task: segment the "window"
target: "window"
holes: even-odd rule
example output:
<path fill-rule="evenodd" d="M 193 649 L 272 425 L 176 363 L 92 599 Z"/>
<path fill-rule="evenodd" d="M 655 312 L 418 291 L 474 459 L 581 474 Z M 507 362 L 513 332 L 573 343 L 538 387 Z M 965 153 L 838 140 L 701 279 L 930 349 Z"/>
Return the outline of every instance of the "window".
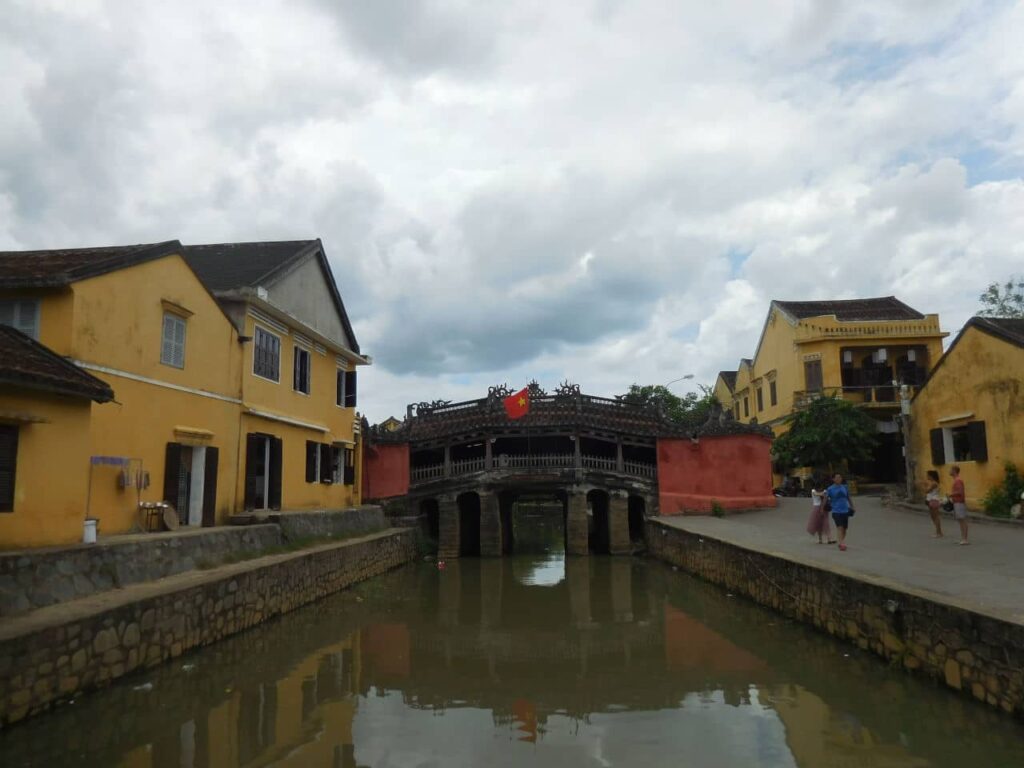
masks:
<path fill-rule="evenodd" d="M 255 330 L 254 343 L 254 366 L 253 371 L 255 375 L 277 382 L 279 381 L 280 356 L 280 339 L 275 335 L 257 326 Z"/>
<path fill-rule="evenodd" d="M 0 425 L 0 512 L 12 512 L 14 505 L 15 480 L 18 442 L 18 427 L 9 425 Z"/>
<path fill-rule="evenodd" d="M 179 368 L 184 368 L 186 320 L 178 316 L 170 313 L 165 313 L 163 317 L 163 323 L 160 361 L 164 364 Z"/>
<path fill-rule="evenodd" d="M 930 434 L 932 462 L 936 467 L 946 463 L 965 462 L 969 461 L 978 462 L 987 461 L 987 439 L 985 421 L 973 421 L 959 426 L 932 429 Z"/>
<path fill-rule="evenodd" d="M 805 370 L 805 389 L 809 392 L 817 392 L 821 390 L 823 385 L 822 365 L 820 360 L 812 360 L 804 362 Z"/>
<path fill-rule="evenodd" d="M 297 391 L 306 394 L 310 394 L 310 372 L 311 356 L 309 351 L 297 345 L 294 350 L 293 388 Z"/>
<path fill-rule="evenodd" d="M 20 300 L 0 300 L 0 324 L 11 326 L 28 336 L 38 341 L 39 337 L 39 301 L 34 299 L 22 299 Z"/>
<path fill-rule="evenodd" d="M 341 447 L 337 446 L 331 446 L 331 472 L 332 482 L 336 483 L 342 483 L 344 479 L 342 459 L 343 457 L 343 451 Z"/>
<path fill-rule="evenodd" d="M 756 391 L 757 406 L 759 412 L 764 410 L 763 389 L 762 387 L 758 387 Z"/>
<path fill-rule="evenodd" d="M 775 381 L 771 381 L 769 384 L 769 393 L 770 403 L 772 406 L 776 406 L 778 402 L 777 393 L 777 385 Z"/>
<path fill-rule="evenodd" d="M 743 402 L 744 418 L 749 417 L 749 397 L 743 397 Z"/>
<path fill-rule="evenodd" d="M 740 416 L 740 405 L 738 400 L 734 404 L 734 411 L 735 419 L 739 420 Z"/>
<path fill-rule="evenodd" d="M 306 441 L 306 458 L 305 479 L 307 483 L 314 483 L 319 481 L 320 475 L 320 444 L 314 441 Z"/>
<path fill-rule="evenodd" d="M 337 382 L 336 405 L 340 407 L 356 407 L 356 372 L 338 369 L 337 374 Z"/>

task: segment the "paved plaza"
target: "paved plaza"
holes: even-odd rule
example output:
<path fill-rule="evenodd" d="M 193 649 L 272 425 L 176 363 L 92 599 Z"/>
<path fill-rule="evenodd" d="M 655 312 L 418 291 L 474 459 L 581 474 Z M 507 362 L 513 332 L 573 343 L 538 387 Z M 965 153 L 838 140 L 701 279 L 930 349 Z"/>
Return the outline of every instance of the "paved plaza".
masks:
<path fill-rule="evenodd" d="M 857 513 L 851 522 L 845 553 L 834 546 L 820 545 L 804 531 L 810 511 L 810 499 L 781 498 L 776 509 L 730 515 L 724 518 L 704 517 L 666 517 L 660 519 L 670 525 L 749 548 L 854 575 L 1015 622 L 1024 624 L 1024 525 L 972 523 L 970 533 L 971 546 L 958 546 L 959 530 L 951 516 L 943 518 L 944 539 L 931 538 L 932 528 L 929 516 L 898 507 L 885 507 L 877 497 L 854 497 Z"/>

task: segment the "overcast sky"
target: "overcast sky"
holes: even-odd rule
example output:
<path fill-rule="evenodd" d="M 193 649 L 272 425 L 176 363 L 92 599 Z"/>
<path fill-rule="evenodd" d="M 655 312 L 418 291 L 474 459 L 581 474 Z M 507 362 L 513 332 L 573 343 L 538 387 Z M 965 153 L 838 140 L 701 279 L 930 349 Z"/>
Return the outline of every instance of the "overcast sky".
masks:
<path fill-rule="evenodd" d="M 419 399 L 478 397 L 494 382 L 520 387 L 535 377 L 549 390 L 566 376 L 592 394 L 617 394 L 633 382 L 664 383 L 692 372 L 704 384 L 754 350 L 769 300 L 896 295 L 954 331 L 971 315 L 986 284 L 1024 269 L 1024 5 L 1008 2 L 764 0 L 742 2 L 396 0 L 204 2 L 0 0 L 0 249 L 152 242 L 322 238 L 362 347 L 376 362 L 361 378 L 360 406 L 375 422 Z"/>

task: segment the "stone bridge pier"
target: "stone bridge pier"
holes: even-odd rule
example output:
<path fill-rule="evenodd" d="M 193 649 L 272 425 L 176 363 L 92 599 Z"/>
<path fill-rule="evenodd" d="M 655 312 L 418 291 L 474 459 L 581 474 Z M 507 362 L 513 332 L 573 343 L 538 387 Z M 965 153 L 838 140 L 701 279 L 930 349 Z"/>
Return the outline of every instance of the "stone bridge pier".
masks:
<path fill-rule="evenodd" d="M 625 489 L 581 488 L 558 489 L 551 493 L 561 502 L 566 553 L 570 555 L 587 555 L 591 553 L 625 555 L 633 552 L 635 534 L 653 500 L 648 495 L 632 494 Z M 443 493 L 436 498 L 438 513 L 438 554 L 442 560 L 465 556 L 500 557 L 514 550 L 513 512 L 518 493 L 515 489 L 480 489 L 467 491 Z"/>

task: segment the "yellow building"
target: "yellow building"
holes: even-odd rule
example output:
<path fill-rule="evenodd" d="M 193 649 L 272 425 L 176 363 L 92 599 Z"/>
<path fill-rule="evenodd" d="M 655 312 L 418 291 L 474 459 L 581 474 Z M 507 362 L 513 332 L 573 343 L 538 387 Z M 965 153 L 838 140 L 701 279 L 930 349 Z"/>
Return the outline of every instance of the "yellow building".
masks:
<path fill-rule="evenodd" d="M 960 466 L 967 493 L 968 506 L 977 510 L 987 490 L 1003 481 L 1005 464 L 1009 461 L 1024 471 L 1024 319 L 1003 319 L 975 317 L 968 321 L 912 400 L 910 454 L 918 491 L 924 491 L 928 469 L 938 469 L 946 493 L 950 487 L 949 468 L 954 464 Z"/>
<path fill-rule="evenodd" d="M 877 421 L 879 438 L 872 461 L 852 466 L 853 473 L 867 480 L 894 483 L 904 472 L 901 429 L 895 418 L 900 410 L 899 385 L 907 385 L 912 392 L 925 381 L 928 372 L 942 354 L 942 340 L 947 334 L 941 331 L 937 314 L 925 315 L 892 297 L 866 299 L 798 302 L 773 300 L 753 358 L 742 358 L 730 387 L 728 371 L 720 373 L 714 392 L 737 420 L 771 426 L 779 434 L 786 429 L 785 418 L 814 398 L 826 394 L 836 394 L 859 404 Z"/>
<path fill-rule="evenodd" d="M 89 515 L 99 519 L 101 533 L 127 532 L 140 526 L 139 501 L 169 501 L 185 525 L 213 525 L 246 508 L 342 508 L 360 503 L 356 472 L 355 366 L 369 362 L 361 356 L 319 240 L 281 243 L 248 243 L 184 248 L 177 240 L 153 245 L 0 253 L 0 323 L 14 326 L 115 389 L 117 401 L 90 409 L 87 428 L 88 492 L 83 500 Z M 81 524 L 38 532 L 39 519 L 15 512 L 0 536 L 0 548 L 76 542 L 81 536 Z M 60 427 L 70 441 L 82 439 L 82 423 L 64 419 Z M 65 484 L 63 473 L 48 477 L 47 483 Z"/>
<path fill-rule="evenodd" d="M 11 541 L 27 546 L 47 544 L 71 535 L 72 540 L 82 538 L 90 469 L 89 427 L 91 402 L 108 403 L 115 396 L 108 385 L 12 327 L 0 325 L 0 542 Z"/>
<path fill-rule="evenodd" d="M 361 354 L 320 240 L 260 243 L 233 243 L 184 247 L 185 258 L 231 319 L 242 340 L 241 378 L 240 469 L 236 476 L 236 497 L 245 509 L 336 509 L 360 504 L 361 456 L 356 453 L 359 421 L 356 417 L 356 366 L 370 362 Z"/>

